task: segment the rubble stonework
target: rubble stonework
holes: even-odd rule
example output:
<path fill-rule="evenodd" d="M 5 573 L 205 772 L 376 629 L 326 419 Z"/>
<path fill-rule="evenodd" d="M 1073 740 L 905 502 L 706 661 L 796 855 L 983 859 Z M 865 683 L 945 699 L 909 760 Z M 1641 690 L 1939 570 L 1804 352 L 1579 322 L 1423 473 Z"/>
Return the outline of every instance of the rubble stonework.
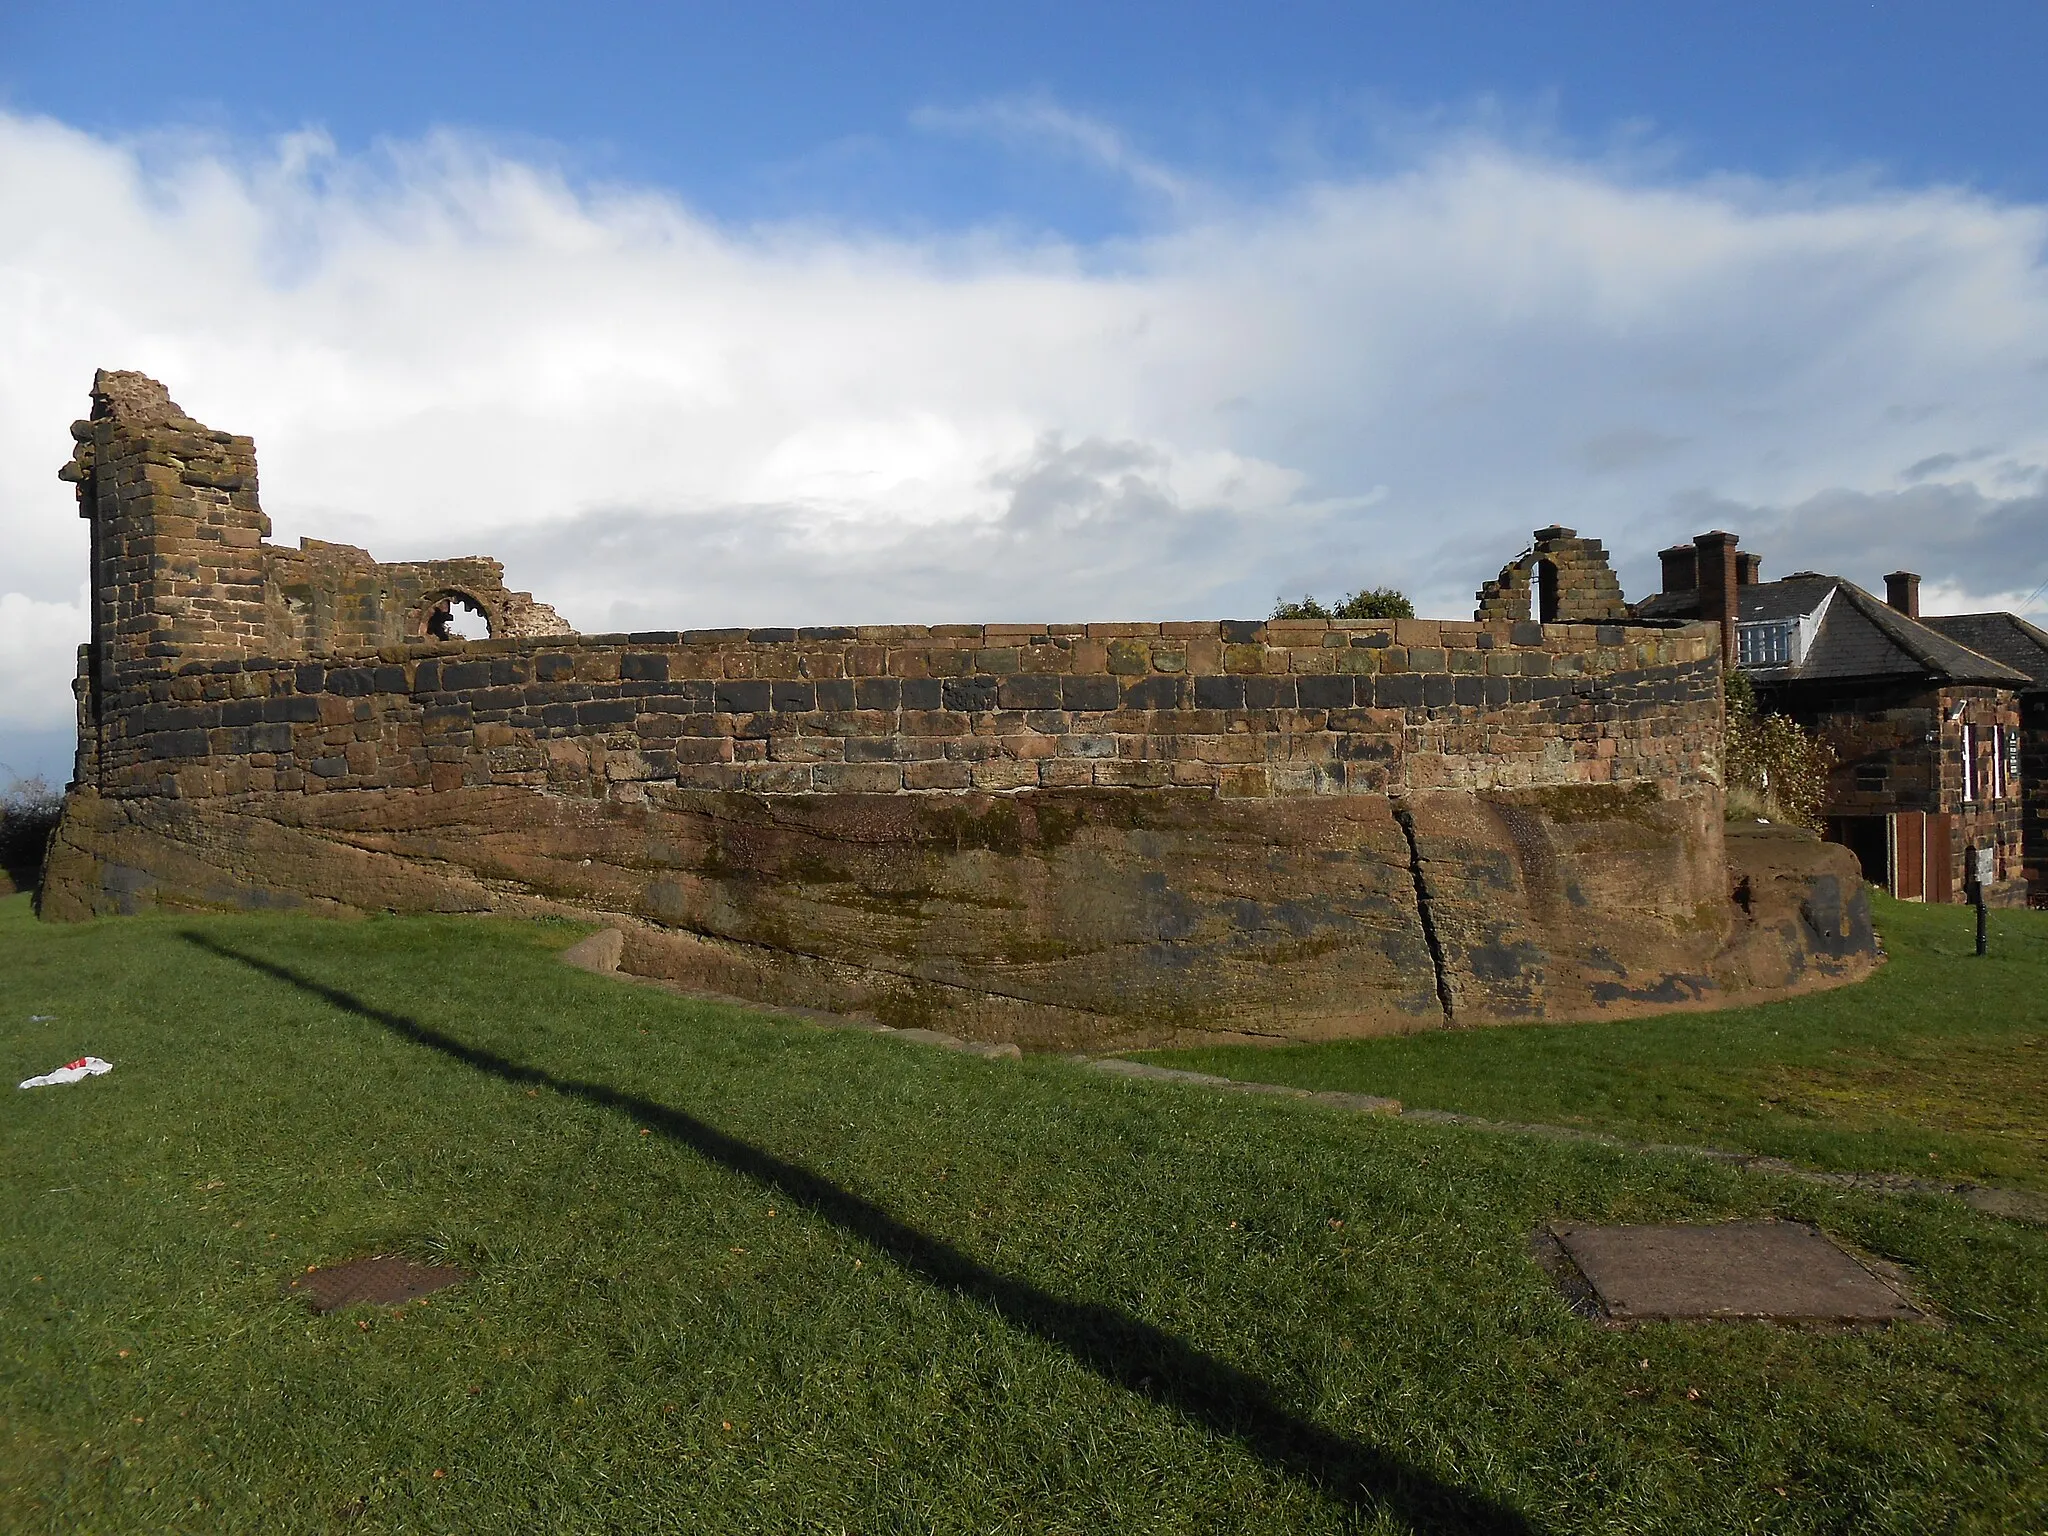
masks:
<path fill-rule="evenodd" d="M 1484 584 L 1477 595 L 1476 620 L 1537 620 L 1541 622 L 1613 622 L 1625 619 L 1628 607 L 1603 545 L 1597 540 L 1581 538 L 1571 528 L 1553 526 L 1536 531 L 1531 548 L 1504 567 L 1497 578 Z"/>
<path fill-rule="evenodd" d="M 1872 954 L 1852 859 L 1805 843 L 1745 876 L 1746 906 L 1733 903 L 1718 784 L 1721 710 L 1717 640 L 1710 628 L 1415 620 L 839 627 L 440 639 L 411 623 L 468 566 L 466 593 L 508 615 L 552 612 L 504 589 L 494 561 L 382 566 L 325 544 L 281 552 L 263 545 L 249 440 L 209 433 L 131 375 L 104 375 L 75 466 L 95 528 L 95 642 L 81 656 L 81 758 L 41 898 L 46 916 L 77 917 L 157 905 L 570 913 L 626 922 L 626 968 L 737 994 L 1052 1046 L 1223 1036 L 1319 1035 L 1638 1010 L 1860 975 Z M 273 593 L 302 605 L 280 626 Z"/>

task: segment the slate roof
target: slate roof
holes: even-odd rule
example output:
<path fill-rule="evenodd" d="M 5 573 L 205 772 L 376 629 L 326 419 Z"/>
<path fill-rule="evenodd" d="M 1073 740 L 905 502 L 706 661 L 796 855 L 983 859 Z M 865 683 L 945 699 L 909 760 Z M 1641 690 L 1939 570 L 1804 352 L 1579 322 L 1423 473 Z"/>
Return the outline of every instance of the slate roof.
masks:
<path fill-rule="evenodd" d="M 1921 623 L 1960 644 L 2027 674 L 2037 686 L 2048 686 L 2048 633 L 2011 613 L 1995 612 L 1959 615 L 1923 616 Z"/>
<path fill-rule="evenodd" d="M 1760 682 L 1840 681 L 1902 677 L 2025 688 L 2036 675 L 1993 658 L 1926 624 L 1909 618 L 1844 578 L 1803 573 L 1774 582 L 1748 584 L 1737 588 L 1738 622 L 1804 618 L 1827 606 L 1821 623 L 1798 666 L 1749 667 Z M 1655 595 L 1636 606 L 1636 613 L 1643 618 L 1697 618 L 1697 592 Z M 2048 672 L 2048 650 L 2040 658 Z"/>

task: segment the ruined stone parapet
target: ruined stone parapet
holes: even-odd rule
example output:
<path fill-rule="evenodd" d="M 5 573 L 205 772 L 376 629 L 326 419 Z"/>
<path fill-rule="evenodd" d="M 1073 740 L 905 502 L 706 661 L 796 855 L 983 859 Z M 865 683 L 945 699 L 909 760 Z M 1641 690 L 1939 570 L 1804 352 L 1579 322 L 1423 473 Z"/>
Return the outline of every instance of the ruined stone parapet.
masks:
<path fill-rule="evenodd" d="M 1532 546 L 1478 591 L 1475 618 L 1481 621 L 1535 619 L 1545 622 L 1613 622 L 1627 618 L 1627 605 L 1601 542 L 1578 537 L 1572 529 L 1554 525 L 1536 532 Z"/>

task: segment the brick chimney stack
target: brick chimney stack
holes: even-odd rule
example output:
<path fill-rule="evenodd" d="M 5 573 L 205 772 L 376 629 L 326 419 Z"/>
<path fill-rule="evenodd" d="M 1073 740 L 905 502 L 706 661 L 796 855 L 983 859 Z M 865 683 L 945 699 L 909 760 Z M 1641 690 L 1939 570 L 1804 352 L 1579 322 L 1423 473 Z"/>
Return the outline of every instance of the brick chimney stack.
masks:
<path fill-rule="evenodd" d="M 1919 589 L 1920 575 L 1909 571 L 1896 571 L 1885 576 L 1888 605 L 1909 618 L 1917 620 L 1920 616 Z"/>
<path fill-rule="evenodd" d="M 1753 585 L 1761 582 L 1761 555 L 1741 552 L 1738 556 L 1738 584 L 1743 585 Z"/>
<path fill-rule="evenodd" d="M 1664 594 L 1690 594 L 1698 587 L 1695 550 L 1692 544 L 1682 544 L 1659 551 L 1659 556 L 1662 568 L 1662 582 L 1661 589 Z"/>
<path fill-rule="evenodd" d="M 1703 621 L 1716 623 L 1720 626 L 1724 665 L 1733 666 L 1737 655 L 1735 630 L 1739 576 L 1738 536 L 1718 530 L 1698 535 L 1694 541 L 1700 616 Z"/>

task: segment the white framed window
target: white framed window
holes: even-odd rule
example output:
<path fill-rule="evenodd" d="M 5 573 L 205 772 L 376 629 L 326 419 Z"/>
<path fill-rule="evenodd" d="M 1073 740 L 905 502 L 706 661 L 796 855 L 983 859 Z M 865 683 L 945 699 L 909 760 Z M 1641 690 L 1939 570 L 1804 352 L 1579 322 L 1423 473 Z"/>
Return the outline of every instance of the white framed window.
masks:
<path fill-rule="evenodd" d="M 1793 660 L 1793 640 L 1794 620 L 1773 620 L 1737 624 L 1737 664 L 1744 667 L 1787 665 Z"/>
<path fill-rule="evenodd" d="M 1966 803 L 1977 801 L 1977 767 L 1976 762 L 1977 728 L 1965 723 L 1961 728 L 1962 782 L 1962 800 Z"/>

